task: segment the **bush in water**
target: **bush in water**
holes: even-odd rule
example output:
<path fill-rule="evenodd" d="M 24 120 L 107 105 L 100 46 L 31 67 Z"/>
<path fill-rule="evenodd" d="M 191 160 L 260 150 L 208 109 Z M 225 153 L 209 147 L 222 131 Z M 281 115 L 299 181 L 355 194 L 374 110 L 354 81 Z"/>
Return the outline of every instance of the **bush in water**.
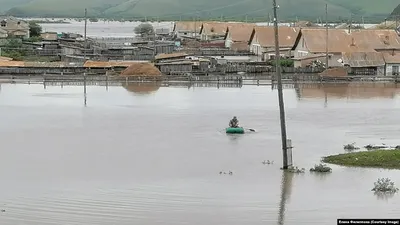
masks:
<path fill-rule="evenodd" d="M 394 182 L 393 182 L 388 178 L 379 178 L 374 184 L 374 188 L 371 190 L 374 191 L 376 193 L 389 193 L 389 194 L 393 193 L 397 193 L 399 190 L 400 189 L 396 188 Z"/>
<path fill-rule="evenodd" d="M 312 167 L 310 170 L 310 172 L 315 172 L 324 173 L 331 172 L 332 170 L 331 168 L 324 164 L 318 164 L 320 165 L 315 165 L 313 169 Z"/>

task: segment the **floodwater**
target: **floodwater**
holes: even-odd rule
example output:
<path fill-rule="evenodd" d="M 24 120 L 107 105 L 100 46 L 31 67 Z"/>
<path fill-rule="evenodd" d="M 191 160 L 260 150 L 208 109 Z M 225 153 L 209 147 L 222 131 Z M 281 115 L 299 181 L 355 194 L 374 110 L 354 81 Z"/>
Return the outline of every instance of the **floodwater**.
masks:
<path fill-rule="evenodd" d="M 85 106 L 82 86 L 59 86 L 32 84 L 2 84 L 0 91 L 0 176 L 1 184 L 0 199 L 0 225 L 26 224 L 31 225 L 67 224 L 72 225 L 189 224 L 201 225 L 218 224 L 283 224 L 287 225 L 312 224 L 335 224 L 337 218 L 396 218 L 400 213 L 400 195 L 381 200 L 370 191 L 378 177 L 388 177 L 400 185 L 400 172 L 377 169 L 362 169 L 333 166 L 333 173 L 323 176 L 310 173 L 284 176 L 280 168 L 282 160 L 277 99 L 277 90 L 268 86 L 244 86 L 240 88 L 212 88 L 162 87 L 132 84 L 121 86 L 88 86 Z M 344 152 L 342 145 L 355 142 L 359 145 L 387 143 L 393 145 L 400 144 L 400 90 L 389 84 L 346 85 L 306 85 L 299 87 L 285 86 L 284 92 L 286 107 L 288 137 L 292 139 L 294 164 L 308 169 L 318 162 L 322 156 Z M 229 137 L 223 131 L 230 119 L 235 114 L 245 128 L 254 128 L 258 132 Z M 262 165 L 262 160 L 274 160 L 274 165 Z M 232 171 L 233 175 L 219 175 L 220 171 Z"/>
<path fill-rule="evenodd" d="M 126 38 L 134 36 L 134 28 L 142 22 L 131 22 L 127 21 L 123 22 L 113 21 L 107 21 L 89 22 L 88 20 L 87 29 L 87 37 L 124 37 Z M 40 24 L 45 32 L 70 33 L 77 33 L 83 35 L 84 33 L 84 21 L 77 21 L 69 19 L 61 19 L 62 20 L 69 23 L 48 23 Z M 172 31 L 174 26 L 174 22 L 170 21 L 165 21 L 161 22 L 150 22 L 155 29 L 169 29 Z M 266 22 L 256 23 L 262 26 L 267 26 L 272 24 Z M 367 28 L 377 25 L 375 24 L 365 24 L 364 26 Z M 53 22 L 60 20 L 60 19 L 46 19 Z M 282 23 L 282 26 L 289 26 L 289 24 Z M 44 17 L 42 20 L 46 20 Z"/>

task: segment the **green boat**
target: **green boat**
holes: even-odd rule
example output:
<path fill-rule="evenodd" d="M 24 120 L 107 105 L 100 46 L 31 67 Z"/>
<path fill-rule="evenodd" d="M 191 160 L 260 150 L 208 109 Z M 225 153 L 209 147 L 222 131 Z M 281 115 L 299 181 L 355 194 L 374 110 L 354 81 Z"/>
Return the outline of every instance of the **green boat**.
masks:
<path fill-rule="evenodd" d="M 244 128 L 240 127 L 235 128 L 231 127 L 227 127 L 229 128 L 226 128 L 226 133 L 229 134 L 243 134 L 245 132 Z"/>

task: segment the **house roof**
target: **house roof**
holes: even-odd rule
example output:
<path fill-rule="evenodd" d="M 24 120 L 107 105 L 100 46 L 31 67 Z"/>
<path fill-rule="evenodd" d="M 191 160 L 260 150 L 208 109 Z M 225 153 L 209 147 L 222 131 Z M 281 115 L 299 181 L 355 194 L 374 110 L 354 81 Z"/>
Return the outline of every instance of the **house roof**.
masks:
<path fill-rule="evenodd" d="M 87 60 L 83 66 L 87 68 L 100 68 L 117 67 L 128 67 L 139 62 L 131 61 L 109 61 L 105 62 L 101 61 L 92 61 L 88 60 L 88 62 Z"/>
<path fill-rule="evenodd" d="M 231 44 L 231 48 L 229 49 L 236 51 L 248 51 L 249 49 L 249 47 L 248 42 L 235 42 Z"/>
<path fill-rule="evenodd" d="M 255 37 L 256 38 L 261 46 L 266 47 L 274 47 L 275 45 L 275 38 L 274 27 L 272 26 L 256 26 L 253 30 L 251 34 L 249 39 L 249 43 L 251 43 Z M 281 26 L 278 28 L 279 36 L 279 46 L 282 47 L 286 47 L 291 48 L 293 47 L 295 43 L 300 30 L 300 28 L 295 27 L 291 27 Z"/>
<path fill-rule="evenodd" d="M 244 24 L 235 24 L 229 25 L 227 26 L 227 30 L 225 38 L 226 40 L 228 37 L 234 42 L 248 42 L 248 41 L 253 30 L 256 25 L 257 24 L 246 23 L 242 23 Z"/>
<path fill-rule="evenodd" d="M 350 34 L 355 40 L 356 42 L 360 47 L 367 48 L 369 47 L 377 50 L 380 49 L 400 49 L 400 38 L 395 30 L 390 30 L 368 29 L 364 29 L 362 30 L 354 31 Z"/>
<path fill-rule="evenodd" d="M 383 53 L 383 55 L 384 59 L 387 64 L 400 64 L 400 54 L 393 54 L 387 53 Z"/>
<path fill-rule="evenodd" d="M 348 65 L 351 67 L 370 67 L 383 66 L 385 65 L 385 61 L 382 53 L 374 52 L 347 52 L 342 54 L 343 65 Z"/>
<path fill-rule="evenodd" d="M 332 53 L 351 52 L 372 52 L 375 50 L 365 45 L 359 45 L 359 42 L 357 41 L 349 34 L 347 29 L 328 29 L 328 52 Z M 305 28 L 301 30 L 301 31 L 296 41 L 295 47 L 303 43 L 299 43 L 302 36 L 304 40 L 305 47 L 309 52 L 314 53 L 322 53 L 326 52 L 326 29 L 322 28 Z"/>
<path fill-rule="evenodd" d="M 24 66 L 24 62 L 22 61 L 0 61 L 0 67 L 22 67 Z"/>
<path fill-rule="evenodd" d="M 203 23 L 203 21 L 180 21 L 175 23 L 173 31 L 176 32 L 181 32 L 185 31 L 190 32 L 196 32 L 194 31 L 200 32 L 201 27 Z"/>
<path fill-rule="evenodd" d="M 157 60 L 168 59 L 172 58 L 183 57 L 185 57 L 189 55 L 184 52 L 175 52 L 177 53 L 164 54 L 166 53 L 159 54 L 154 58 Z"/>
<path fill-rule="evenodd" d="M 240 23 L 222 22 L 204 22 L 201 27 L 200 34 L 213 35 L 225 35 L 227 31 L 228 26 L 234 26 L 238 24 L 243 24 L 245 23 Z"/>

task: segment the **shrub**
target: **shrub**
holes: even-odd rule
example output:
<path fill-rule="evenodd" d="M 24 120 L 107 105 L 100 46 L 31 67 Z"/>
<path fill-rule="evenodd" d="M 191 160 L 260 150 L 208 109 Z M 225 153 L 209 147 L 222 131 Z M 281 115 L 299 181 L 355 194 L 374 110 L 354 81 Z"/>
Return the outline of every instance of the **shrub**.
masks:
<path fill-rule="evenodd" d="M 400 189 L 396 188 L 394 182 L 393 182 L 388 178 L 379 178 L 374 184 L 374 188 L 371 190 L 374 191 L 376 193 L 389 193 L 389 194 L 393 193 L 397 193 L 399 190 Z"/>
<path fill-rule="evenodd" d="M 314 172 L 325 173 L 332 172 L 332 169 L 326 165 L 324 164 L 318 164 L 320 165 L 315 165 L 313 169 L 312 167 L 310 170 L 310 172 Z"/>
<path fill-rule="evenodd" d="M 355 146 L 355 143 L 350 144 L 344 145 L 344 149 L 346 150 L 353 151 L 351 150 L 356 150 L 361 149 L 359 147 Z"/>

